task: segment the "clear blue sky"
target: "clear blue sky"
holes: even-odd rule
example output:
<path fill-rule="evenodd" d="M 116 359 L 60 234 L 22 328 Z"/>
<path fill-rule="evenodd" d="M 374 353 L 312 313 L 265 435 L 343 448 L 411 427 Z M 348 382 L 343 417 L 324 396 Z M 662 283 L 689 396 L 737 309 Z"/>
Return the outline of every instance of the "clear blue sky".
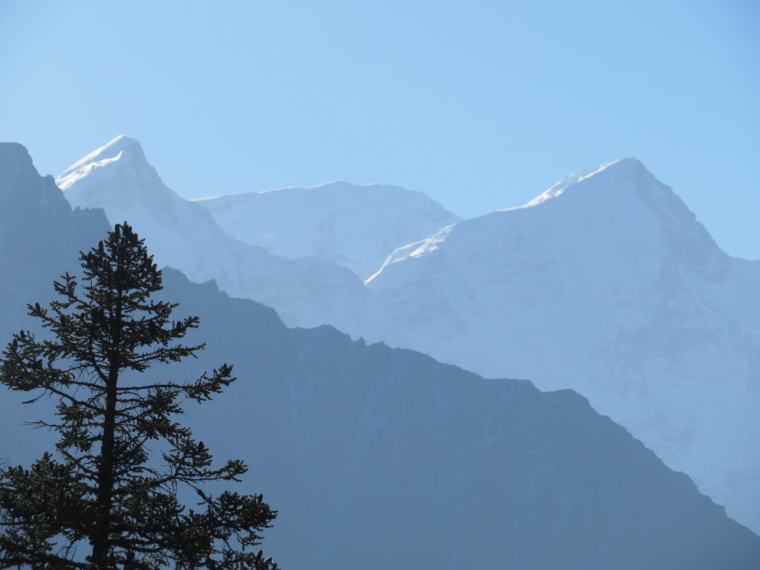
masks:
<path fill-rule="evenodd" d="M 760 3 L 755 0 L 562 1 L 414 0 L 131 1 L 126 2 L 1 0 L 0 5 L 0 138 L 26 144 L 40 172 L 55 174 L 120 133 L 139 138 L 148 157 L 170 187 L 187 198 L 291 186 L 306 186 L 341 179 L 357 183 L 386 182 L 425 192 L 464 218 L 522 204 L 568 173 L 626 155 L 638 156 L 659 179 L 673 187 L 729 254 L 760 259 L 760 17 Z"/>

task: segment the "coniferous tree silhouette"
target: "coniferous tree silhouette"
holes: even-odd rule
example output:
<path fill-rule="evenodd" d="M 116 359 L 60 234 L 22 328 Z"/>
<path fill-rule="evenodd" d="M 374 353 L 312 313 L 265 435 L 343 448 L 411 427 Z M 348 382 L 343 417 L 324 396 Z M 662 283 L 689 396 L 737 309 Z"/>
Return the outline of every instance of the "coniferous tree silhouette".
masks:
<path fill-rule="evenodd" d="M 197 317 L 169 320 L 175 304 L 150 299 L 152 294 L 162 289 L 162 277 L 143 243 L 125 221 L 95 248 L 80 256 L 83 273 L 82 286 L 68 273 L 53 285 L 60 297 L 47 308 L 29 304 L 29 311 L 55 338 L 41 341 L 29 332 L 16 333 L 3 354 L 0 381 L 11 389 L 34 393 L 32 401 L 51 396 L 58 400 L 55 420 L 39 420 L 36 425 L 55 430 L 60 435 L 55 454 L 46 453 L 29 468 L 6 466 L 0 471 L 0 569 L 25 565 L 38 569 L 142 569 L 173 568 L 276 569 L 276 563 L 251 549 L 261 541 L 260 530 L 269 527 L 276 514 L 259 495 L 241 495 L 227 490 L 214 497 L 202 490 L 201 485 L 213 481 L 237 481 L 248 469 L 242 461 L 234 460 L 214 469 L 209 449 L 173 418 L 182 412 L 183 400 L 208 401 L 234 380 L 231 367 L 226 364 L 190 383 L 163 381 L 140 383 L 141 374 L 132 374 L 126 382 L 125 371 L 145 372 L 152 364 L 177 362 L 202 349 L 203 345 L 185 346 L 177 342 L 200 323 Z M 197 505 L 187 509 L 176 495 L 184 484 L 196 489 Z M 160 450 L 160 459 L 147 448 L 151 440 Z"/>

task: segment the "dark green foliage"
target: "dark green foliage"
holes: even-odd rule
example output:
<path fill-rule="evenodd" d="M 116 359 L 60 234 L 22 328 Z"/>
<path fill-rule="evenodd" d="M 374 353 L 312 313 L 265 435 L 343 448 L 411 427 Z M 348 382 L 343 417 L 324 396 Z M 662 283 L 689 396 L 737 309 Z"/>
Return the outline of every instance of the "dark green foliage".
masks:
<path fill-rule="evenodd" d="M 51 332 L 54 340 L 39 340 L 29 332 L 18 332 L 3 353 L 0 379 L 9 389 L 32 392 L 32 401 L 53 396 L 58 402 L 55 420 L 35 422 L 60 434 L 55 454 L 47 453 L 29 468 L 5 467 L 0 478 L 0 569 L 26 565 L 36 569 L 153 569 L 173 566 L 177 568 L 274 569 L 277 565 L 252 550 L 276 515 L 259 495 L 247 496 L 225 491 L 215 498 L 205 493 L 200 485 L 213 481 L 238 481 L 248 468 L 238 459 L 214 469 L 208 448 L 175 420 L 185 400 L 206 401 L 235 380 L 226 364 L 190 383 L 134 381 L 143 375 L 133 373 L 126 382 L 124 371 L 145 372 L 152 364 L 176 362 L 193 355 L 204 346 L 185 346 L 177 342 L 198 325 L 198 317 L 170 320 L 175 304 L 152 301 L 150 295 L 162 289 L 162 276 L 142 242 L 126 223 L 109 233 L 107 240 L 81 256 L 83 284 L 67 273 L 54 287 L 60 298 L 47 308 L 29 305 L 29 313 Z M 179 487 L 195 488 L 197 508 L 186 508 L 177 497 Z M 148 445 L 160 451 L 151 454 Z"/>

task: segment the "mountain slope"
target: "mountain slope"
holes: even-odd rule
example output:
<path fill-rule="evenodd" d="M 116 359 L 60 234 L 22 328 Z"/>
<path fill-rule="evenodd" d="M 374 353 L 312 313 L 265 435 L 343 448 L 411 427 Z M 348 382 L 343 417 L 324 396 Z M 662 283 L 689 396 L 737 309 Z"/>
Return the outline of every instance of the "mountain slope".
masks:
<path fill-rule="evenodd" d="M 676 195 L 653 177 L 636 159 L 626 158 L 567 177 L 526 205 L 445 226 L 429 238 L 399 247 L 365 286 L 344 268 L 315 259 L 286 260 L 257 249 L 257 260 L 228 254 L 224 248 L 207 248 L 197 263 L 216 263 L 214 273 L 195 273 L 172 248 L 163 249 L 161 240 L 151 242 L 151 226 L 134 222 L 165 263 L 183 269 L 196 281 L 214 274 L 221 288 L 234 295 L 252 298 L 274 307 L 288 325 L 311 326 L 328 323 L 354 336 L 417 350 L 489 377 L 529 378 L 543 389 L 574 388 L 588 397 L 594 407 L 622 424 L 674 468 L 692 475 L 700 489 L 728 508 L 730 514 L 760 533 L 760 451 L 755 444 L 760 430 L 756 415 L 760 377 L 760 306 L 753 296 L 760 286 L 760 263 L 733 259 L 723 253 Z M 113 209 L 108 187 L 124 188 L 117 167 L 122 158 L 98 169 L 102 177 L 87 204 Z M 135 218 L 164 215 L 156 211 L 134 189 L 141 211 Z M 67 196 L 97 177 L 88 173 L 68 185 Z M 322 206 L 334 205 L 338 218 L 347 211 L 339 201 L 325 200 Z M 335 241 L 330 252 L 349 251 L 359 242 L 343 245 Z M 172 206 L 168 217 L 184 218 L 181 208 Z M 320 196 L 318 188 L 297 191 L 310 196 Z M 152 185 L 151 192 L 171 192 L 162 185 Z M 329 219 L 329 208 L 313 219 Z M 198 240 L 203 232 L 192 224 Z"/>
<path fill-rule="evenodd" d="M 238 245 L 219 228 L 205 210 L 181 198 L 164 185 L 156 171 L 148 163 L 138 141 L 126 136 L 119 136 L 71 166 L 56 181 L 73 207 L 103 207 L 112 225 L 127 220 L 142 231 L 153 247 L 158 263 L 165 264 L 170 258 L 174 265 L 198 281 L 218 279 L 222 287 L 230 287 L 235 280 L 228 267 L 235 261 L 233 252 Z M 226 257 L 219 257 L 220 249 L 229 252 Z"/>
<path fill-rule="evenodd" d="M 207 209 L 228 234 L 249 244 L 262 246 L 272 253 L 290 258 L 315 257 L 349 268 L 363 280 L 375 273 L 387 257 L 400 245 L 423 239 L 443 226 L 455 223 L 460 220 L 424 194 L 389 185 L 374 184 L 358 186 L 344 182 L 334 182 L 311 188 L 286 188 L 270 191 L 212 197 L 194 201 Z"/>
<path fill-rule="evenodd" d="M 234 296 L 253 298 L 273 306 L 290 325 L 315 326 L 324 323 L 323 314 L 345 314 L 345 320 L 354 320 L 356 312 L 371 314 L 371 296 L 358 278 L 345 268 L 313 258 L 294 260 L 271 254 L 263 248 L 246 244 L 227 235 L 202 206 L 182 198 L 164 184 L 155 170 L 148 162 L 138 141 L 122 135 L 77 162 L 56 179 L 67 200 L 73 205 L 85 208 L 103 208 L 112 225 L 127 220 L 146 241 L 160 265 L 168 265 L 179 269 L 196 283 L 214 279 L 221 289 Z M 347 304 L 339 301 L 340 297 L 351 301 Z"/>
<path fill-rule="evenodd" d="M 212 445 L 255 458 L 254 478 L 282 514 L 269 538 L 291 556 L 287 567 L 380 568 L 680 568 L 751 567 L 759 561 L 758 537 L 724 517 L 724 511 L 702 495 L 685 475 L 673 473 L 626 431 L 593 411 L 586 400 L 570 390 L 543 394 L 526 381 L 488 381 L 414 352 L 356 342 L 330 328 L 285 330 L 253 303 L 208 295 L 198 305 L 195 288 L 172 279 L 167 297 L 180 301 L 184 310 L 200 314 L 203 323 L 198 339 L 209 340 L 208 361 L 234 361 L 241 382 L 219 403 L 224 418 L 240 418 L 236 432 L 251 434 L 237 442 L 218 432 Z M 219 411 L 209 408 L 198 428 L 207 433 L 219 423 Z M 288 537 L 297 537 L 304 550 L 294 553 Z"/>
<path fill-rule="evenodd" d="M 0 339 L 0 348 L 4 349 L 10 334 L 28 326 L 27 304 L 53 300 L 52 282 L 66 272 L 71 272 L 78 268 L 78 251 L 91 247 L 108 231 L 108 223 L 102 211 L 72 209 L 55 184 L 52 176 L 40 177 L 25 147 L 16 143 L 0 143 Z M 0 431 L 3 435 L 3 450 L 0 454 L 0 462 L 12 452 L 20 452 L 26 448 L 24 437 L 16 437 L 19 428 L 19 407 L 28 395 L 4 391 L 0 399 Z M 40 404 L 36 404 L 26 413 L 33 413 Z"/>
<path fill-rule="evenodd" d="M 243 457 L 253 469 L 239 490 L 262 493 L 280 515 L 265 540 L 266 551 L 287 568 L 476 568 L 659 569 L 755 568 L 760 558 L 760 538 L 730 519 L 682 474 L 674 473 L 623 429 L 592 410 L 585 399 L 571 391 L 540 393 L 529 381 L 490 381 L 414 352 L 357 342 L 331 328 L 287 329 L 273 311 L 249 300 L 229 298 L 211 284 L 195 285 L 173 270 L 165 273 L 165 298 L 181 304 L 176 314 L 199 314 L 202 325 L 187 342 L 207 341 L 202 357 L 148 373 L 186 378 L 225 361 L 234 364 L 239 380 L 212 402 L 187 408 L 189 425 L 219 458 Z M 31 418 L 50 410 L 50 402 L 10 407 L 3 393 L 3 429 L 15 436 L 0 439 L 0 456 L 24 463 L 37 456 L 50 435 L 18 425 L 21 417 Z M 15 243 L 19 254 L 33 260 L 50 247 L 62 247 L 59 234 L 44 224 L 36 227 L 36 239 Z M 69 221 L 77 241 L 90 237 L 87 228 L 75 224 L 83 215 L 61 207 L 58 223 Z M 20 291 L 30 286 L 29 273 L 2 272 L 0 282 Z M 2 225 L 36 223 L 41 208 L 5 218 Z M 8 312 L 23 313 L 15 299 L 0 297 L 0 303 Z M 55 203 L 57 190 L 44 182 L 42 202 Z M 0 196 L 24 191 L 12 184 L 0 187 Z M 11 236 L 0 234 L 0 245 L 6 247 Z M 0 342 L 9 336 L 3 321 Z"/>
<path fill-rule="evenodd" d="M 542 389 L 572 387 L 587 396 L 595 408 L 617 420 L 659 454 L 671 466 L 693 476 L 702 490 L 727 506 L 730 514 L 760 530 L 760 455 L 755 444 L 760 434 L 756 411 L 760 402 L 760 309 L 753 296 L 760 284 L 760 263 L 733 259 L 724 254 L 677 196 L 658 181 L 635 159 L 627 158 L 565 179 L 523 207 L 500 211 L 447 228 L 428 240 L 399 249 L 367 284 L 382 297 L 400 334 L 392 341 L 490 376 L 530 377 Z"/>
<path fill-rule="evenodd" d="M 98 236 L 107 228 L 106 221 L 100 213 L 92 211 L 73 210 L 57 188 L 52 176 L 40 177 L 26 149 L 18 143 L 0 143 L 0 266 L 7 277 L 0 286 L 0 298 L 17 301 L 23 309 L 29 301 L 50 297 L 49 288 L 46 284 L 74 265 L 76 258 L 73 254 Z M 0 320 L 5 326 L 18 327 L 17 315 L 13 312 L 0 312 Z M 39 231 L 41 227 L 58 236 L 55 242 L 48 243 L 41 240 Z M 22 275 L 28 279 L 23 286 L 17 286 L 11 277 Z M 34 248 L 34 257 L 29 257 L 25 248 Z"/>

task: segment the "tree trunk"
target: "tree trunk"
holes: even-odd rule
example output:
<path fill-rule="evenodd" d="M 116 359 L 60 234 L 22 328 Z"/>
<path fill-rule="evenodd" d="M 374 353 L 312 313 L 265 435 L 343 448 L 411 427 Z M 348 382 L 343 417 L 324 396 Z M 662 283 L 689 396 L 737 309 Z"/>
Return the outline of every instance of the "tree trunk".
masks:
<path fill-rule="evenodd" d="M 117 289 L 115 297 L 116 306 L 111 319 L 110 333 L 113 351 L 109 356 L 108 378 L 106 384 L 106 398 L 103 422 L 103 436 L 101 444 L 100 465 L 97 483 L 98 483 L 96 507 L 97 511 L 98 528 L 94 529 L 91 541 L 92 549 L 92 562 L 98 570 L 109 570 L 108 557 L 110 550 L 111 515 L 114 483 L 117 388 L 120 364 L 119 346 L 120 348 L 122 322 L 121 291 Z"/>
<path fill-rule="evenodd" d="M 112 368 L 109 373 L 108 384 L 106 388 L 106 406 L 103 425 L 103 438 L 101 448 L 101 457 L 100 470 L 98 476 L 97 506 L 99 526 L 92 535 L 92 561 L 99 570 L 107 570 L 107 559 L 110 548 L 110 538 L 111 514 L 114 479 L 115 418 L 116 414 L 116 388 L 118 376 L 118 370 Z"/>

